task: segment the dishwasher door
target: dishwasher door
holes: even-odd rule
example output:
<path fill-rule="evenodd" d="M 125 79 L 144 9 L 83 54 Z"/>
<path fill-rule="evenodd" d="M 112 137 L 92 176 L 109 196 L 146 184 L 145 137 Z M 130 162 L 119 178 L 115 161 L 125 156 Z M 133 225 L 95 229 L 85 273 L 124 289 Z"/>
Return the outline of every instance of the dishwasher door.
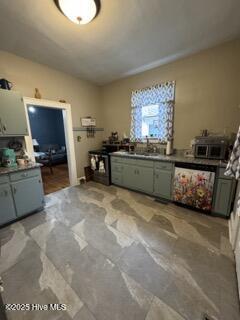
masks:
<path fill-rule="evenodd" d="M 175 202 L 183 204 L 187 206 L 199 209 L 205 211 L 211 211 L 212 209 L 213 195 L 215 175 L 215 167 L 211 166 L 198 165 L 194 164 L 185 164 L 178 163 L 175 167 L 173 198 Z"/>

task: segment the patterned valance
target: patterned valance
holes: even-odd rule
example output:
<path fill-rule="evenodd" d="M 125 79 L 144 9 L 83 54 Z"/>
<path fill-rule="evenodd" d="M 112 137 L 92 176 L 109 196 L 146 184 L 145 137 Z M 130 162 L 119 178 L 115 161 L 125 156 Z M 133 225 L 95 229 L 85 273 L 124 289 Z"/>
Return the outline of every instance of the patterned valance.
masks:
<path fill-rule="evenodd" d="M 175 97 L 175 83 L 174 81 L 170 81 L 162 84 L 158 84 L 154 86 L 135 91 L 132 92 L 132 100 L 131 98 L 132 107 L 139 107 L 145 105 L 157 104 L 164 103 L 171 101 L 174 101 Z"/>
<path fill-rule="evenodd" d="M 131 131 L 130 136 L 132 141 L 140 141 L 143 139 L 142 134 L 142 107 L 150 105 L 158 105 L 158 120 L 157 129 L 158 127 L 157 139 L 161 142 L 166 142 L 173 138 L 173 117 L 174 111 L 175 89 L 175 81 L 170 81 L 165 83 L 146 88 L 132 92 L 131 105 L 132 105 L 131 120 Z"/>

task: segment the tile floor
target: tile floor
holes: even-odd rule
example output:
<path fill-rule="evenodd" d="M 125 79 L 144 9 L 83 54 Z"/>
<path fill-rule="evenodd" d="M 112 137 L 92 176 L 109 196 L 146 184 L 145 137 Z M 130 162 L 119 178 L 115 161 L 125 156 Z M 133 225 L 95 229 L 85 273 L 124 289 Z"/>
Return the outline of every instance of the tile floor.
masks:
<path fill-rule="evenodd" d="M 45 211 L 31 216 L 0 230 L 1 250 L 0 272 L 4 282 L 3 298 L 5 303 L 30 303 L 37 304 L 62 303 L 68 306 L 66 311 L 35 311 L 7 312 L 8 320 L 39 320 L 44 319 L 53 320 L 133 320 L 203 320 L 203 314 L 207 313 L 215 320 L 240 320 L 234 259 L 228 239 L 227 221 L 207 216 L 170 204 L 162 204 L 149 197 L 113 186 L 107 187 L 92 182 L 82 186 L 68 188 L 47 196 L 47 205 Z"/>

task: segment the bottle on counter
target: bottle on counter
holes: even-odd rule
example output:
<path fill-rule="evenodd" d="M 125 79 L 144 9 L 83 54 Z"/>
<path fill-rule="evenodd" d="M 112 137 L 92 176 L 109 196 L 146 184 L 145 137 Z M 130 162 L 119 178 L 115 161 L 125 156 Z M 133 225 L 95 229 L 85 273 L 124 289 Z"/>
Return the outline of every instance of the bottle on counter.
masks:
<path fill-rule="evenodd" d="M 173 144 L 172 140 L 168 140 L 167 142 L 166 151 L 166 155 L 168 156 L 172 154 L 173 152 Z"/>

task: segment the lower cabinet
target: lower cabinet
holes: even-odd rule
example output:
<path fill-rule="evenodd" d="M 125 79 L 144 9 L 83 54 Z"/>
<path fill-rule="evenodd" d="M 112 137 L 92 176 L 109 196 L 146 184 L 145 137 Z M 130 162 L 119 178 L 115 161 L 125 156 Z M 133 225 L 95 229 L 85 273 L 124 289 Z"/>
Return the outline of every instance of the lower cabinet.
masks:
<path fill-rule="evenodd" d="M 138 167 L 137 171 L 137 175 L 138 189 L 144 192 L 149 193 L 153 193 L 153 168 L 142 167 Z"/>
<path fill-rule="evenodd" d="M 12 183 L 12 187 L 14 200 L 16 207 L 16 213 L 18 217 L 20 217 L 24 215 L 32 212 L 43 206 L 43 201 L 42 182 L 40 178 L 38 177 L 35 177 L 23 180 Z"/>
<path fill-rule="evenodd" d="M 159 169 L 155 169 L 154 174 L 154 193 L 155 195 L 166 199 L 171 200 L 172 190 L 172 178 L 173 176 L 172 171 L 161 170 Z"/>
<path fill-rule="evenodd" d="M 122 177 L 122 181 L 123 185 L 127 187 L 132 189 L 136 189 L 138 184 L 137 181 L 137 171 L 136 166 L 124 164 L 123 167 Z"/>
<path fill-rule="evenodd" d="M 16 219 L 16 217 L 14 203 L 12 196 L 12 192 L 9 184 L 7 183 L 5 184 L 1 184 L 0 187 L 0 225 L 7 223 L 15 219 Z"/>
<path fill-rule="evenodd" d="M 153 168 L 143 167 L 124 164 L 123 166 L 122 181 L 123 186 L 148 193 L 152 193 L 153 191 Z"/>
<path fill-rule="evenodd" d="M 111 157 L 112 183 L 121 186 L 131 189 L 149 194 L 155 195 L 167 199 L 171 199 L 172 168 L 172 164 L 167 164 L 165 171 L 163 166 L 161 170 L 157 170 L 154 165 L 154 162 L 150 160 L 127 159 Z M 166 164 L 163 161 L 162 164 Z"/>
<path fill-rule="evenodd" d="M 174 172 L 174 163 L 167 161 L 158 161 L 144 160 L 132 158 L 131 159 L 111 156 L 112 183 L 121 186 L 134 190 L 143 192 L 167 200 L 172 200 L 172 191 L 173 187 L 172 184 Z M 229 178 L 224 175 L 225 169 L 223 168 L 218 168 L 216 176 L 213 201 L 213 207 L 212 212 L 227 218 L 230 214 L 236 184 L 233 179 Z"/>
<path fill-rule="evenodd" d="M 41 175 L 40 168 L 35 169 L 31 169 L 18 171 L 0 176 L 0 226 L 12 221 L 16 220 L 18 218 L 33 212 L 44 207 L 44 196 Z"/>
<path fill-rule="evenodd" d="M 218 178 L 216 181 L 217 184 L 216 187 L 213 212 L 214 211 L 216 213 L 226 217 L 230 215 L 231 206 L 232 200 L 233 190 L 235 186 L 235 185 L 231 179 Z"/>

